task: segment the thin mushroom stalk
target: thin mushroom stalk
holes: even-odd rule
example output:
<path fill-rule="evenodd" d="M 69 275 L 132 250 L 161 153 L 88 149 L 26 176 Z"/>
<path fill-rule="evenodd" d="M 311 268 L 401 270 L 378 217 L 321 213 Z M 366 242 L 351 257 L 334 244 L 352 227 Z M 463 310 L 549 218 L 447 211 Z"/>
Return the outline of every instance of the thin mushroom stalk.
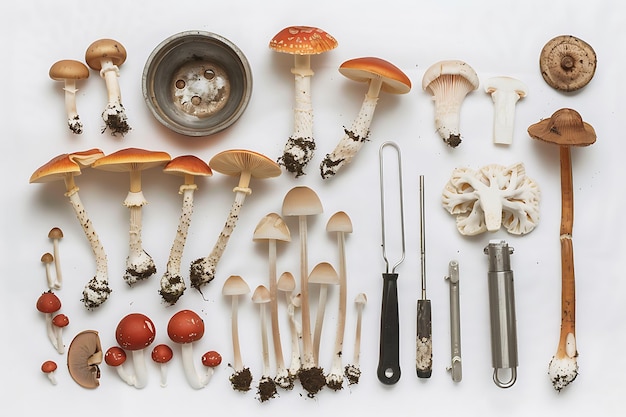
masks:
<path fill-rule="evenodd" d="M 260 401 L 263 402 L 275 397 L 277 395 L 276 384 L 274 380 L 270 376 L 270 359 L 268 333 L 267 318 L 267 304 L 270 303 L 270 294 L 268 289 L 264 285 L 259 285 L 252 296 L 253 301 L 259 304 L 260 308 L 260 325 L 263 369 L 261 377 L 259 381 L 257 394 Z"/>
<path fill-rule="evenodd" d="M 224 283 L 222 290 L 222 295 L 231 297 L 231 335 L 233 354 L 233 361 L 232 365 L 234 373 L 229 377 L 233 390 L 245 392 L 249 390 L 252 380 L 252 375 L 249 368 L 244 366 L 241 353 L 241 349 L 239 335 L 239 320 L 238 316 L 239 304 L 239 296 L 249 293 L 250 289 L 247 283 L 239 276 L 235 275 L 231 275 Z"/>
<path fill-rule="evenodd" d="M 126 269 L 123 278 L 126 283 L 131 286 L 140 280 L 146 279 L 157 271 L 153 258 L 144 250 L 141 236 L 142 224 L 142 207 L 148 203 L 141 190 L 133 191 L 131 185 L 131 190 L 125 199 L 124 204 L 130 211 L 129 240 L 129 252 L 126 262 Z"/>
<path fill-rule="evenodd" d="M 346 366 L 344 372 L 347 379 L 350 385 L 358 384 L 361 375 L 360 362 L 361 328 L 362 330 L 362 317 L 363 309 L 367 301 L 367 296 L 363 293 L 359 293 L 355 299 L 355 303 L 357 310 L 357 321 L 356 325 L 353 358 L 352 363 Z"/>
<path fill-rule="evenodd" d="M 55 276 L 54 287 L 57 289 L 61 289 L 63 282 L 63 277 L 60 259 L 59 241 L 63 238 L 63 234 L 62 230 L 58 227 L 53 227 L 49 232 L 48 237 L 52 240 L 53 246 L 53 251 L 55 270 Z"/>

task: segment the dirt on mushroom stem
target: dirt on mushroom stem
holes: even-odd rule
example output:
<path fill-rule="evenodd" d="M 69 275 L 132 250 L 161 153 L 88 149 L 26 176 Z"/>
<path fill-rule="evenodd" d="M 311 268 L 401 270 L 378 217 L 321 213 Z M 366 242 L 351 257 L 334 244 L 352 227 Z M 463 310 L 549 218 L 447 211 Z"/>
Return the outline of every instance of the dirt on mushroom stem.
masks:
<path fill-rule="evenodd" d="M 131 130 L 131 128 L 127 122 L 127 118 L 124 107 L 120 104 L 113 107 L 109 106 L 102 112 L 102 117 L 106 125 L 102 128 L 101 133 L 103 133 L 109 128 L 112 136 L 117 136 L 117 134 L 121 134 L 123 136 Z"/>
<path fill-rule="evenodd" d="M 250 390 L 252 381 L 252 375 L 250 370 L 247 366 L 240 371 L 233 373 L 229 378 L 233 389 L 237 391 L 246 392 Z"/>
<path fill-rule="evenodd" d="M 274 380 L 264 375 L 259 382 L 257 393 L 260 402 L 264 402 L 276 397 L 278 394 L 276 384 Z"/>
<path fill-rule="evenodd" d="M 348 380 L 348 384 L 351 385 L 358 384 L 361 374 L 361 369 L 353 365 L 347 365 L 344 369 L 344 374 Z"/>
<path fill-rule="evenodd" d="M 299 137 L 290 137 L 285 146 L 283 155 L 277 159 L 277 163 L 282 166 L 284 166 L 287 171 L 294 173 L 296 178 L 305 175 L 304 168 L 312 158 L 316 147 L 314 140 L 310 137 L 305 138 Z"/>
<path fill-rule="evenodd" d="M 298 376 L 302 386 L 307 392 L 308 397 L 312 398 L 320 391 L 321 391 L 326 384 L 326 379 L 322 368 L 314 366 L 314 367 L 300 369 Z"/>

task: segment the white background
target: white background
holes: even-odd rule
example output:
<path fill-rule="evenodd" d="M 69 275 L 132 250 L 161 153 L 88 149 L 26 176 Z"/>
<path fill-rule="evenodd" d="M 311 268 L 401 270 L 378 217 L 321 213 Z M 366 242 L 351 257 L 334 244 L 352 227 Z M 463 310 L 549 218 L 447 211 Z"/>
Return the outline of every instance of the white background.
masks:
<path fill-rule="evenodd" d="M 25 1 L 2 4 L 3 65 L 0 70 L 4 84 L 1 146 L 5 209 L 2 218 L 3 331 L 3 410 L 17 410 L 11 415 L 33 415 L 37 412 L 71 415 L 186 414 L 272 415 L 295 412 L 305 415 L 340 412 L 380 414 L 483 415 L 618 415 L 619 395 L 624 393 L 624 305 L 622 205 L 623 76 L 626 29 L 618 1 L 327 1 L 300 3 L 285 1 L 244 2 L 152 1 Z M 129 184 L 126 175 L 86 169 L 77 180 L 81 197 L 108 254 L 112 296 L 97 311 L 87 312 L 80 302 L 82 287 L 95 271 L 90 248 L 59 183 L 28 184 L 31 172 L 58 154 L 97 147 L 108 153 L 127 147 L 167 151 L 173 156 L 190 153 L 207 160 L 222 149 L 247 148 L 276 159 L 292 129 L 293 81 L 290 56 L 275 53 L 267 47 L 272 36 L 286 26 L 301 24 L 322 27 L 337 38 L 340 47 L 313 60 L 313 99 L 318 150 L 306 176 L 296 179 L 285 173 L 277 179 L 254 181 L 214 282 L 205 287 L 204 297 L 190 288 L 173 308 L 161 304 L 157 283 L 164 270 L 180 212 L 179 179 L 152 169 L 144 174 L 144 246 L 157 262 L 157 275 L 130 289 L 122 280 L 128 241 L 128 210 L 121 205 Z M 355 231 L 347 237 L 348 277 L 348 312 L 343 363 L 351 361 L 356 314 L 352 301 L 358 292 L 366 292 L 369 301 L 364 312 L 360 383 L 335 393 L 326 388 L 311 400 L 299 386 L 262 405 L 251 392 L 235 393 L 229 385 L 231 352 L 229 303 L 221 295 L 221 285 L 230 274 L 241 275 L 252 288 L 267 283 L 267 245 L 251 241 L 254 228 L 263 215 L 280 211 L 285 193 L 296 184 L 313 187 L 324 205 L 324 214 L 309 219 L 309 267 L 324 260 L 338 266 L 335 236 L 324 231 L 327 219 L 341 209 L 350 215 Z M 157 325 L 157 343 L 169 342 L 165 330 L 169 317 L 181 308 L 193 309 L 203 317 L 208 331 L 196 347 L 198 357 L 207 350 L 219 350 L 225 359 L 208 386 L 198 392 L 186 385 L 178 356 L 171 362 L 168 388 L 159 387 L 157 369 L 149 362 L 150 382 L 142 391 L 126 385 L 103 363 L 100 388 L 87 391 L 74 383 L 65 369 L 65 357 L 56 353 L 46 338 L 43 317 L 35 309 L 36 298 L 47 288 L 40 256 L 52 248 L 46 234 L 52 226 L 61 226 L 66 236 L 60 245 L 66 285 L 58 292 L 70 321 L 65 344 L 80 330 L 97 329 L 105 349 L 115 344 L 114 327 L 125 314 L 142 311 Z M 148 55 L 163 39 L 185 30 L 205 30 L 225 36 L 242 49 L 252 68 L 255 83 L 249 107 L 234 126 L 214 136 L 195 139 L 170 132 L 151 116 L 141 96 L 141 74 Z M 560 186 L 558 148 L 528 138 L 527 127 L 563 107 L 575 108 L 596 130 L 598 139 L 593 146 L 572 150 L 575 199 L 574 246 L 577 287 L 577 326 L 580 376 L 560 394 L 551 387 L 546 367 L 556 349 L 560 323 Z M 491 163 L 506 165 L 521 161 L 542 190 L 540 225 L 524 237 L 509 236 L 505 231 L 468 238 L 457 233 L 454 220 L 441 206 L 441 191 L 455 166 L 478 168 Z M 384 140 L 394 140 L 402 147 L 407 258 L 399 267 L 402 378 L 395 386 L 385 386 L 376 379 L 383 262 L 380 244 L 378 148 Z M 421 79 L 428 66 L 442 59 L 461 59 L 473 66 L 482 81 L 500 74 L 522 79 L 529 87 L 529 95 L 517 104 L 514 144 L 497 147 L 491 142 L 493 103 L 482 87 L 466 97 L 461 110 L 462 145 L 448 149 L 434 131 L 432 98 L 421 89 Z M 100 133 L 100 114 L 106 102 L 104 83 L 95 72 L 79 85 L 78 106 L 86 131 L 79 137 L 67 131 L 61 84 L 48 79 L 48 67 L 58 59 L 84 59 L 85 49 L 94 39 L 113 37 L 126 47 L 129 59 L 120 67 L 120 85 L 132 131 L 122 138 Z M 413 90 L 405 96 L 381 95 L 368 141 L 352 163 L 335 178 L 324 183 L 316 172 L 320 160 L 332 149 L 357 113 L 366 88 L 341 76 L 337 69 L 344 60 L 375 55 L 399 66 L 413 82 Z M 519 357 L 518 382 L 503 391 L 492 383 L 485 247 L 490 239 L 504 239 L 516 250 L 510 259 L 515 273 Z M 569 95 L 555 91 L 542 80 L 538 64 L 540 50 L 547 41 L 560 34 L 572 34 L 592 44 L 599 58 L 595 77 L 585 89 Z M 184 273 L 191 261 L 210 252 L 230 208 L 237 179 L 217 174 L 200 182 L 183 262 Z M 432 378 L 419 381 L 414 370 L 415 310 L 420 291 L 418 174 L 426 175 L 426 227 L 428 295 L 433 304 L 434 368 Z M 460 262 L 463 366 L 463 381 L 455 384 L 445 369 L 450 360 L 447 267 L 452 258 Z M 245 298 L 240 315 L 244 361 L 257 380 L 261 373 L 261 348 L 257 306 Z M 299 273 L 297 221 L 288 217 L 293 243 L 279 245 L 278 270 Z M 320 363 L 329 369 L 336 319 L 337 291 L 331 289 Z M 59 362 L 58 385 L 53 387 L 38 369 L 46 358 Z M 288 327 L 282 323 L 283 351 L 289 360 Z"/>

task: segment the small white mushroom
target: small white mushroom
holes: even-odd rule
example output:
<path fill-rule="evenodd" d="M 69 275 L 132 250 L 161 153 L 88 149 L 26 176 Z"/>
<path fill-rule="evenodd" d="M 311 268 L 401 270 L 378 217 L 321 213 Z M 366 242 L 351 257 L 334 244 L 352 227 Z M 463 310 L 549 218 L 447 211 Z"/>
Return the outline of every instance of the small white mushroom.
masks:
<path fill-rule="evenodd" d="M 447 60 L 435 63 L 427 69 L 423 77 L 422 84 L 423 90 L 432 94 L 435 105 L 435 128 L 445 143 L 454 149 L 461 143 L 460 124 L 460 109 L 463 101 L 468 93 L 479 88 L 479 79 L 474 69 L 464 62 L 459 60 Z"/>
<path fill-rule="evenodd" d="M 485 89 L 486 93 L 490 94 L 494 104 L 493 142 L 497 144 L 504 144 L 508 145 L 512 143 L 516 104 L 519 99 L 526 96 L 528 90 L 526 85 L 521 81 L 511 77 L 502 76 L 490 78 L 486 82 Z"/>

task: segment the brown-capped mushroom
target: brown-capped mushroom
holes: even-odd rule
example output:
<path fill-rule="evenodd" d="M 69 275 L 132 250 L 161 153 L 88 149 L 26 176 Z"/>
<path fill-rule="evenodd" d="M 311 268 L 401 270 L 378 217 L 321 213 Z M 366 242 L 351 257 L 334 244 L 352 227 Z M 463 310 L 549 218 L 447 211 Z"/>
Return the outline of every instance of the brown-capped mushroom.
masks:
<path fill-rule="evenodd" d="M 70 375 L 77 384 L 88 389 L 94 389 L 99 386 L 100 370 L 98 365 L 102 362 L 103 356 L 99 335 L 97 331 L 93 330 L 86 330 L 77 334 L 72 341 L 69 346 L 67 354 L 67 364 Z"/>
<path fill-rule="evenodd" d="M 540 56 L 540 67 L 541 73 L 546 83 L 553 88 L 561 91 L 568 92 L 579 90 L 588 84 L 594 76 L 597 62 L 597 57 L 593 48 L 586 42 L 572 35 L 560 35 L 547 42 L 542 49 Z"/>
<path fill-rule="evenodd" d="M 308 278 L 308 284 L 319 284 L 318 301 L 315 324 L 313 334 L 313 354 L 316 366 L 319 366 L 319 354 L 322 331 L 323 324 L 325 315 L 326 305 L 328 297 L 328 285 L 339 285 L 340 281 L 339 275 L 333 266 L 327 262 L 319 262 L 312 270 Z"/>
<path fill-rule="evenodd" d="M 98 159 L 105 155 L 100 149 L 95 148 L 86 151 L 60 155 L 54 158 L 36 170 L 30 177 L 30 183 L 43 183 L 60 180 L 64 181 L 67 196 L 72 206 L 88 240 L 95 258 L 96 266 L 96 275 L 89 280 L 83 291 L 83 302 L 86 308 L 91 309 L 98 307 L 107 300 L 111 290 L 108 283 L 108 275 L 107 256 L 91 221 L 80 199 L 74 177 L 81 174 L 81 168 L 90 166 Z"/>
<path fill-rule="evenodd" d="M 92 69 L 99 72 L 100 76 L 105 80 L 108 98 L 108 102 L 106 107 L 102 114 L 105 125 L 102 131 L 103 133 L 107 128 L 111 130 L 112 135 L 125 134 L 131 129 L 128 123 L 124 106 L 122 105 L 120 87 L 118 79 L 119 75 L 119 68 L 125 61 L 127 57 L 127 53 L 125 47 L 117 41 L 112 39 L 99 39 L 91 44 L 87 49 L 85 55 L 85 60 L 88 66 Z"/>
<path fill-rule="evenodd" d="M 89 68 L 81 62 L 76 60 L 61 60 L 54 63 L 49 70 L 49 75 L 52 80 L 64 82 L 65 102 L 65 108 L 67 117 L 67 121 L 70 131 L 76 134 L 81 134 L 83 131 L 83 125 L 77 112 L 76 97 L 77 90 L 76 81 L 89 78 Z"/>
<path fill-rule="evenodd" d="M 53 252 L 55 267 L 55 280 L 54 285 L 56 289 L 61 289 L 63 281 L 62 272 L 59 254 L 59 244 L 60 240 L 64 238 L 63 231 L 58 227 L 53 227 L 48 234 L 48 238 L 52 240 L 53 246 Z"/>
<path fill-rule="evenodd" d="M 212 171 L 209 166 L 201 159 L 192 155 L 182 155 L 174 158 L 164 166 L 163 172 L 170 174 L 184 176 L 184 182 L 179 188 L 179 192 L 183 197 L 182 209 L 175 238 L 171 248 L 166 270 L 160 282 L 161 288 L 159 292 L 164 301 L 171 305 L 175 304 L 185 291 L 186 287 L 184 280 L 181 274 L 181 260 L 193 212 L 193 205 L 194 193 L 197 188 L 195 181 L 195 176 L 212 176 Z"/>
<path fill-rule="evenodd" d="M 40 260 L 44 264 L 47 283 L 47 285 L 50 290 L 57 289 L 55 285 L 55 280 L 52 273 L 51 266 L 54 261 L 54 257 L 51 253 L 47 252 L 41 256 Z"/>
<path fill-rule="evenodd" d="M 294 58 L 294 65 L 291 70 L 295 77 L 294 124 L 294 130 L 285 145 L 283 154 L 278 160 L 279 164 L 298 177 L 304 174 L 304 169 L 313 157 L 316 145 L 313 135 L 313 108 L 311 96 L 311 79 L 314 73 L 311 69 L 310 63 L 311 55 L 321 54 L 336 48 L 338 44 L 337 40 L 322 29 L 309 26 L 289 26 L 277 33 L 272 39 L 269 44 L 270 49 L 278 52 L 292 54 Z"/>
<path fill-rule="evenodd" d="M 332 152 L 326 155 L 320 166 L 320 172 L 323 179 L 329 178 L 337 174 L 340 168 L 351 162 L 364 143 L 369 139 L 370 128 L 381 91 L 393 94 L 407 94 L 411 89 L 411 82 L 404 72 L 388 61 L 375 57 L 363 57 L 349 60 L 341 64 L 339 68 L 340 73 L 350 79 L 359 82 L 364 82 L 368 84 L 368 89 L 361 106 L 358 116 L 354 119 L 350 128 L 344 130 L 344 135 Z"/>
<path fill-rule="evenodd" d="M 549 365 L 549 375 L 556 390 L 560 391 L 577 377 L 578 373 L 576 337 L 575 330 L 575 306 L 576 302 L 573 246 L 572 241 L 573 217 L 573 209 L 574 205 L 571 154 L 571 146 L 587 146 L 596 142 L 596 133 L 592 126 L 584 121 L 577 111 L 568 108 L 564 108 L 557 111 L 550 117 L 532 125 L 528 128 L 529 135 L 533 138 L 559 146 L 560 154 L 561 186 L 562 209 L 560 231 L 561 257 L 561 324 L 559 341 L 557 351 Z"/>
<path fill-rule="evenodd" d="M 251 179 L 265 179 L 279 176 L 281 172 L 279 165 L 262 154 L 248 150 L 234 149 L 220 152 L 211 158 L 209 165 L 213 170 L 229 176 L 239 176 L 239 183 L 233 190 L 235 194 L 235 199 L 222 230 L 210 254 L 203 258 L 199 258 L 192 262 L 190 269 L 190 275 L 191 285 L 197 290 L 214 279 L 216 268 L 225 250 L 231 235 L 237 223 L 241 209 L 246 197 L 253 191 L 249 187 Z"/>
<path fill-rule="evenodd" d="M 129 245 L 129 252 L 126 262 L 126 268 L 123 278 L 130 287 L 139 280 L 147 279 L 157 271 L 153 258 L 144 250 L 141 237 L 142 229 L 142 208 L 147 202 L 142 191 L 142 171 L 164 165 L 172 159 L 168 153 L 160 151 L 153 151 L 136 148 L 126 148 L 110 154 L 97 160 L 91 167 L 107 171 L 128 173 L 130 180 L 130 188 L 124 203 L 130 212 Z"/>

